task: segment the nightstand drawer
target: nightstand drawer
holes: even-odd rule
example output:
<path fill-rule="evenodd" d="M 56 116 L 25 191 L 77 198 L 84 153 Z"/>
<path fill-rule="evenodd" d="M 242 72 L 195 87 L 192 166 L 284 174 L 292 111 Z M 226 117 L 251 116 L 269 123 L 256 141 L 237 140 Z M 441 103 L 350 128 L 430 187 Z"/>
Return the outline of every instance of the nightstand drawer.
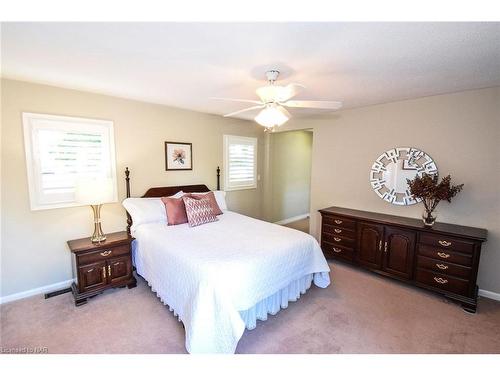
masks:
<path fill-rule="evenodd" d="M 87 264 L 108 259 L 114 257 L 129 254 L 130 250 L 129 245 L 122 245 L 115 247 L 102 249 L 102 250 L 90 252 L 78 255 L 78 261 L 80 265 Z"/>

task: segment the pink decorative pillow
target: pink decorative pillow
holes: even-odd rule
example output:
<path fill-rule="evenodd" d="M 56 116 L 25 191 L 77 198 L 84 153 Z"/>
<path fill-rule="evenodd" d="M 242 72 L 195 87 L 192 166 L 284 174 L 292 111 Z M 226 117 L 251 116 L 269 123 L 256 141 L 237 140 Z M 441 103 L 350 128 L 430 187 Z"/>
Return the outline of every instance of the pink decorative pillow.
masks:
<path fill-rule="evenodd" d="M 161 199 L 165 206 L 167 218 L 168 225 L 176 225 L 181 224 L 189 222 L 188 221 L 186 214 L 185 206 L 184 202 L 182 198 L 162 197 Z"/>
<path fill-rule="evenodd" d="M 212 208 L 210 201 L 208 197 L 197 198 L 191 197 L 184 195 L 182 199 L 183 199 L 184 203 L 189 226 L 192 227 L 201 225 L 206 223 L 213 222 L 218 220 Z"/>
<path fill-rule="evenodd" d="M 190 194 L 191 197 L 196 198 L 200 197 L 204 197 L 208 198 L 213 211 L 215 215 L 219 215 L 223 214 L 217 202 L 215 197 L 214 192 L 211 191 L 207 193 L 194 193 Z"/>

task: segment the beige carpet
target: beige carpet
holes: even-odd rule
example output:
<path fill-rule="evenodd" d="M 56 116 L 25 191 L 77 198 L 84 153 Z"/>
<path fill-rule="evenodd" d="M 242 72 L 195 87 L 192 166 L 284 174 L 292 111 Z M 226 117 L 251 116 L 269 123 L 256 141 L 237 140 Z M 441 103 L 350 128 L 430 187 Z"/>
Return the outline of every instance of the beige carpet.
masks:
<path fill-rule="evenodd" d="M 459 306 L 427 292 L 412 288 L 348 266 L 331 263 L 334 283 L 324 290 L 313 286 L 301 299 L 264 322 L 259 322 L 255 330 L 245 332 L 237 348 L 237 353 L 500 353 L 500 302 L 481 298 L 477 315 L 465 314 Z M 70 293 L 45 300 L 40 296 L 1 305 L 1 348 L 28 347 L 47 347 L 49 353 L 184 353 L 184 331 L 182 326 L 150 290 L 141 278 L 136 289 L 117 289 L 93 298 L 85 306 L 75 307 Z"/>
<path fill-rule="evenodd" d="M 309 218 L 305 218 L 305 219 L 298 220 L 284 225 L 284 226 L 299 230 L 304 232 L 309 233 Z"/>

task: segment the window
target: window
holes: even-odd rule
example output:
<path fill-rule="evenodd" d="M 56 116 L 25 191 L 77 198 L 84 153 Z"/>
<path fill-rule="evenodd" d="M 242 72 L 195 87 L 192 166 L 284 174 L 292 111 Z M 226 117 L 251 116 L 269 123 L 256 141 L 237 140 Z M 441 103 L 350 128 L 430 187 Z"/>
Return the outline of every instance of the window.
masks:
<path fill-rule="evenodd" d="M 117 201 L 114 139 L 113 122 L 109 121 L 29 113 L 23 113 L 24 137 L 31 209 L 35 210 L 75 206 L 81 205 L 75 201 L 75 189 L 78 180 L 82 178 L 105 178 L 113 180 L 113 198 Z"/>
<path fill-rule="evenodd" d="M 224 135 L 224 190 L 234 190 L 251 189 L 257 187 L 257 138 L 244 137 L 228 135 Z"/>

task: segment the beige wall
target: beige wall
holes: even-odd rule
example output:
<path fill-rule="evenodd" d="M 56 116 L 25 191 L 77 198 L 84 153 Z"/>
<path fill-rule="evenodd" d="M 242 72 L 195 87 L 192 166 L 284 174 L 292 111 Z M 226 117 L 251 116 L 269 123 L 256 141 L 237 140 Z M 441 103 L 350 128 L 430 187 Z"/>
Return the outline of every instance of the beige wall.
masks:
<path fill-rule="evenodd" d="M 273 222 L 279 221 L 304 214 L 309 213 L 310 201 L 310 180 L 311 174 L 312 140 L 313 136 L 311 131 L 302 131 L 295 131 L 275 133 L 270 135 L 270 172 L 263 178 L 270 179 L 271 189 L 271 196 L 269 202 L 271 206 L 271 212 L 269 220 Z"/>
<path fill-rule="evenodd" d="M 464 189 L 451 203 L 441 202 L 437 209 L 439 221 L 486 228 L 489 232 L 488 241 L 483 247 L 478 282 L 480 288 L 500 293 L 500 88 L 496 87 L 391 103 L 338 112 L 332 115 L 308 120 L 292 120 L 284 126 L 284 130 L 314 128 L 313 159 L 311 190 L 311 232 L 318 237 L 320 218 L 316 210 L 333 205 L 411 217 L 421 217 L 422 205 L 404 207 L 392 205 L 382 200 L 372 191 L 369 181 L 370 168 L 375 159 L 386 150 L 398 146 L 413 146 L 423 150 L 433 157 L 437 164 L 441 177 L 451 173 L 452 181 L 465 184 Z"/>
<path fill-rule="evenodd" d="M 253 122 L 232 119 L 135 101 L 23 82 L 2 79 L 1 104 L 2 108 L 1 191 L 2 204 L 1 243 L 1 297 L 71 279 L 72 275 L 70 254 L 66 246 L 66 240 L 91 235 L 91 209 L 84 207 L 30 211 L 21 117 L 22 111 L 114 120 L 119 196 L 122 200 L 125 195 L 123 172 L 126 165 L 131 171 L 132 196 L 139 196 L 149 187 L 201 183 L 215 189 L 216 185 L 215 168 L 222 165 L 222 134 L 231 134 L 259 137 L 259 171 L 262 164 L 264 150 L 262 128 Z M 164 164 L 164 144 L 165 140 L 193 142 L 193 171 L 178 171 L 166 172 Z M 261 186 L 257 189 L 231 192 L 227 196 L 228 206 L 232 210 L 260 218 L 261 196 Z M 125 213 L 120 203 L 105 205 L 102 210 L 103 228 L 106 232 L 124 230 L 126 223 Z"/>

